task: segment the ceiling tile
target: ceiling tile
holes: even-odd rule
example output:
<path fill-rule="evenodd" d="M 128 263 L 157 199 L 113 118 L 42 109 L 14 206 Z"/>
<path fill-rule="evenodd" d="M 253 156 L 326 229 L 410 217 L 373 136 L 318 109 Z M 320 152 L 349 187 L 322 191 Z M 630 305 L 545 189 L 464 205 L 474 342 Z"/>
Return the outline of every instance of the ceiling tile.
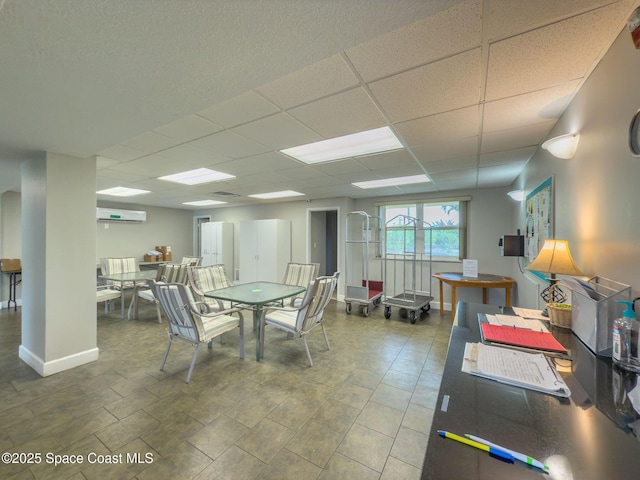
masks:
<path fill-rule="evenodd" d="M 409 151 L 404 149 L 388 152 L 360 157 L 359 156 L 356 160 L 365 167 L 372 170 L 382 169 L 392 167 L 399 167 L 411 165 L 416 165 L 416 161 Z"/>
<path fill-rule="evenodd" d="M 96 170 L 99 171 L 103 169 L 109 168 L 114 165 L 115 165 L 122 162 L 121 161 L 101 156 L 97 156 L 96 161 Z"/>
<path fill-rule="evenodd" d="M 481 53 L 479 48 L 372 83 L 370 87 L 376 99 L 394 122 L 399 122 L 435 114 L 468 106 L 479 103 L 481 71 L 480 67 Z"/>
<path fill-rule="evenodd" d="M 464 108 L 434 115 L 396 124 L 395 128 L 408 146 L 423 145 L 435 141 L 439 142 L 455 140 L 466 137 L 477 136 L 479 127 L 479 121 L 478 105 Z"/>
<path fill-rule="evenodd" d="M 489 0 L 489 13 L 486 24 L 487 34 L 489 41 L 528 31 L 548 23 L 553 23 L 568 16 L 573 16 L 577 13 L 583 13 L 589 10 L 611 3 L 611 0 L 543 0 L 514 2 L 513 0 Z"/>
<path fill-rule="evenodd" d="M 294 167 L 299 164 L 298 162 L 278 153 L 272 152 L 267 153 L 245 158 L 232 160 L 218 165 L 219 169 L 227 173 L 239 176 L 248 172 L 255 174 L 265 172 L 272 172 Z"/>
<path fill-rule="evenodd" d="M 358 85 L 358 80 L 340 55 L 335 55 L 330 57 L 256 89 L 260 93 L 282 109 L 286 109 L 327 96 Z"/>
<path fill-rule="evenodd" d="M 419 162 L 423 165 L 427 166 L 429 162 L 454 158 L 469 157 L 478 154 L 478 136 L 458 139 L 456 142 L 445 142 L 435 143 L 417 146 L 411 148 Z"/>
<path fill-rule="evenodd" d="M 216 154 L 204 149 L 195 147 L 190 144 L 183 144 L 168 149 L 158 153 L 156 155 L 168 158 L 178 162 L 189 164 L 202 167 L 205 167 L 229 161 L 230 159 L 221 155 Z"/>
<path fill-rule="evenodd" d="M 476 156 L 466 157 L 453 159 L 441 160 L 423 164 L 430 176 L 432 175 L 445 172 L 477 168 L 478 160 Z"/>
<path fill-rule="evenodd" d="M 181 143 L 179 140 L 156 133 L 152 131 L 148 131 L 121 143 L 122 145 L 141 151 L 145 152 L 145 154 L 154 153 L 176 145 Z"/>
<path fill-rule="evenodd" d="M 98 152 L 98 156 L 99 155 L 116 160 L 125 161 L 134 160 L 132 159 L 138 158 L 146 154 L 146 152 L 129 147 L 124 145 L 118 144 Z"/>
<path fill-rule="evenodd" d="M 576 80 L 559 86 L 495 101 L 485 103 L 483 118 L 483 132 L 490 132 L 532 124 L 552 119 L 558 119 L 579 87 L 580 81 Z"/>
<path fill-rule="evenodd" d="M 621 19 L 614 15 L 608 14 L 608 7 L 603 8 L 544 27 L 490 45 L 487 79 L 486 100 L 488 101 L 554 86 L 585 76 L 595 65 L 596 60 L 603 55 L 602 45 L 612 40 L 612 33 L 620 23 Z"/>
<path fill-rule="evenodd" d="M 481 153 L 486 153 L 517 149 L 521 147 L 535 146 L 540 144 L 542 140 L 546 137 L 553 125 L 555 121 L 549 121 L 536 124 L 505 130 L 495 132 L 487 133 L 482 136 L 482 140 Z"/>
<path fill-rule="evenodd" d="M 363 131 L 386 125 L 385 119 L 379 110 L 366 93 L 363 88 L 356 88 L 292 109 L 289 113 L 303 123 L 325 138 L 331 138 Z"/>
<path fill-rule="evenodd" d="M 121 163 L 112 167 L 111 170 L 125 172 L 142 175 L 146 175 L 149 177 L 155 177 L 172 174 L 182 171 L 181 166 L 173 160 L 155 155 L 150 155 L 128 162 Z"/>
<path fill-rule="evenodd" d="M 448 9 L 350 49 L 345 52 L 356 69 L 366 82 L 378 79 L 453 55 L 480 46 L 482 29 L 481 18 L 481 5 L 479 0 L 463 1 Z"/>
<path fill-rule="evenodd" d="M 255 155 L 269 151 L 270 149 L 247 138 L 230 131 L 223 131 L 191 142 L 192 146 L 205 149 L 217 154 L 231 158 L 240 158 Z"/>
<path fill-rule="evenodd" d="M 367 171 L 368 169 L 354 159 L 347 159 L 339 161 L 315 164 L 314 169 L 333 176 L 349 173 Z"/>
<path fill-rule="evenodd" d="M 202 137 L 217 132 L 223 128 L 206 119 L 198 115 L 193 114 L 160 127 L 153 129 L 156 133 L 183 141 L 187 141 Z"/>
<path fill-rule="evenodd" d="M 278 150 L 285 148 L 291 147 L 322 140 L 322 138 L 286 113 L 279 113 L 234 128 L 232 131 L 250 139 Z"/>
<path fill-rule="evenodd" d="M 215 123 L 228 128 L 261 118 L 278 112 L 279 108 L 255 92 L 250 91 L 243 94 L 198 112 L 199 115 Z"/>
<path fill-rule="evenodd" d="M 312 178 L 325 177 L 329 177 L 325 174 L 309 166 L 299 166 L 299 167 L 283 169 L 275 172 L 280 175 L 284 178 L 292 180 L 300 180 Z"/>
<path fill-rule="evenodd" d="M 515 163 L 526 163 L 531 158 L 538 148 L 537 146 L 532 146 L 513 150 L 490 153 L 480 155 L 479 163 L 480 167 L 503 165 Z"/>
<path fill-rule="evenodd" d="M 521 172 L 524 167 L 524 164 L 513 164 L 506 166 L 501 166 L 483 167 L 479 169 L 478 178 L 478 187 L 483 188 L 503 186 L 511 185 L 515 179 Z"/>

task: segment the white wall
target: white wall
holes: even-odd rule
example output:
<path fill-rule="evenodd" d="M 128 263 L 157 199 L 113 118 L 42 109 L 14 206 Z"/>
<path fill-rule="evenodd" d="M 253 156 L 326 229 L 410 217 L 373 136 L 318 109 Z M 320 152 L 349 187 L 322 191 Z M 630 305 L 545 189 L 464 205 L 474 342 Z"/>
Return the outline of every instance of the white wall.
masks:
<path fill-rule="evenodd" d="M 20 193 L 14 192 L 3 192 L 0 198 L 0 258 L 21 258 L 22 247 L 21 222 Z M 0 309 L 3 302 L 6 302 L 9 297 L 9 276 L 4 274 L 0 276 Z M 21 285 L 18 285 L 16 294 L 17 298 L 21 298 Z"/>
<path fill-rule="evenodd" d="M 555 238 L 568 240 L 575 262 L 588 277 L 599 276 L 632 285 L 634 298 L 640 292 L 640 256 L 638 251 L 640 236 L 640 159 L 632 156 L 628 147 L 628 131 L 631 118 L 640 106 L 640 51 L 634 49 L 628 30 L 624 29 L 616 41 L 573 100 L 548 137 L 580 131 L 580 139 L 576 155 L 572 160 L 557 159 L 540 149 L 529 163 L 515 185 L 524 188 L 526 194 L 547 178 L 553 175 L 555 183 Z M 538 302 L 536 283 L 528 273 L 524 276 L 515 268 L 512 273 L 519 281 L 522 306 L 535 307 Z M 514 226 L 524 228 L 524 203 L 512 211 Z"/>

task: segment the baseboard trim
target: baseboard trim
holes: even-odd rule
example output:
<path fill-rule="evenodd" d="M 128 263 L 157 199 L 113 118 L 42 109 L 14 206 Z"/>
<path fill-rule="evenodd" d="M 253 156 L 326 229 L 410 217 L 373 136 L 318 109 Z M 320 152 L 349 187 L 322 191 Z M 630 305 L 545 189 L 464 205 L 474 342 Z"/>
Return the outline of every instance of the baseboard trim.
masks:
<path fill-rule="evenodd" d="M 99 358 L 99 348 L 95 348 L 57 359 L 45 362 L 38 356 L 22 345 L 19 346 L 19 358 L 21 359 L 37 372 L 40 376 L 44 377 L 95 361 Z"/>

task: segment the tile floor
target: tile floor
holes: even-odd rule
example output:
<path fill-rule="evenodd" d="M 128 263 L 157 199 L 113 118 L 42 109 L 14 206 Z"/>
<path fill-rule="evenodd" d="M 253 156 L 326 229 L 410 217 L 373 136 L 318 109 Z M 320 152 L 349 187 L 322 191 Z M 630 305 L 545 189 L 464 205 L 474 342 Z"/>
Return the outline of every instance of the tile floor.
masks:
<path fill-rule="evenodd" d="M 166 343 L 165 326 L 157 323 L 154 306 L 141 306 L 139 319 L 125 322 L 119 318 L 119 308 L 107 314 L 98 306 L 98 333 L 99 361 L 42 379 L 17 357 L 21 336 L 19 311 L 0 309 L 0 452 L 40 453 L 40 464 L 0 464 L 0 479 L 278 479 L 394 479 L 419 479 L 451 328 L 451 316 L 441 317 L 434 307 L 413 326 L 396 308 L 388 321 L 379 307 L 368 317 L 345 313 L 344 303 L 332 301 L 326 312 L 326 326 L 332 349 L 327 351 L 319 330 L 309 337 L 314 367 L 309 369 L 301 339 L 288 339 L 284 331 L 267 330 L 264 362 L 255 362 L 255 337 L 247 321 L 246 358 L 239 360 L 237 333 L 227 333 L 224 344 L 214 343 L 213 349 L 201 348 L 190 384 L 184 383 L 192 347 L 179 343 L 173 346 L 164 373 L 159 368 Z M 68 455 L 81 455 L 84 463 L 73 463 Z M 56 457 L 64 462 L 55 467 Z"/>

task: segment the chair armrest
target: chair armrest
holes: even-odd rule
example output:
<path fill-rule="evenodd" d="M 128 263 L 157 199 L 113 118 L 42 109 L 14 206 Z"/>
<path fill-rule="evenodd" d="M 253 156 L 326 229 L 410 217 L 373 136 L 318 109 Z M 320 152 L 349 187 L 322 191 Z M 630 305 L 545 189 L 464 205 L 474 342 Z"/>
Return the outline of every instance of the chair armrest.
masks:
<path fill-rule="evenodd" d="M 216 312 L 206 313 L 200 313 L 199 315 L 205 318 L 214 318 L 218 316 L 229 315 L 236 313 L 238 314 L 241 320 L 245 317 L 243 317 L 242 309 L 238 308 L 230 308 L 232 309 L 228 309 Z"/>

